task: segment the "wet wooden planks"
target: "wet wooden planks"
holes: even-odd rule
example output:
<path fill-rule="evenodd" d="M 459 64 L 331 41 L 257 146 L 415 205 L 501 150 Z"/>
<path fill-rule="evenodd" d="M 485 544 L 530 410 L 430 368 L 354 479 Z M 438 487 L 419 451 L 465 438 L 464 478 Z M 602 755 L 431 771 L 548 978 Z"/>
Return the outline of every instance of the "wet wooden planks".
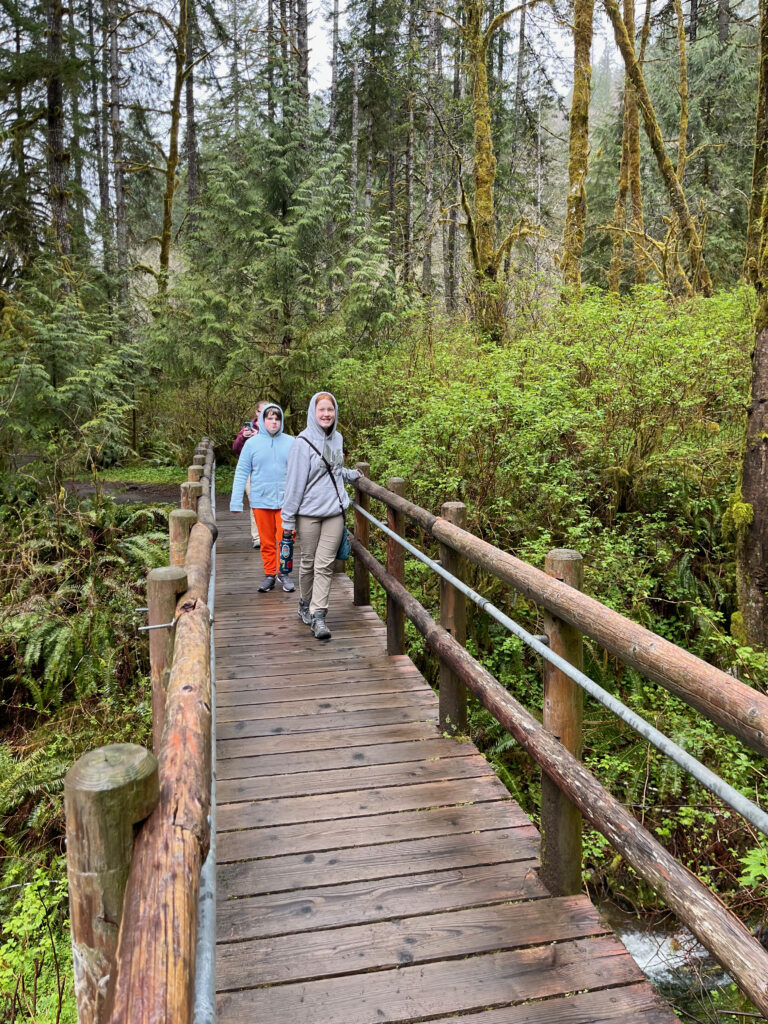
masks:
<path fill-rule="evenodd" d="M 335 577 L 328 622 L 334 639 L 319 644 L 296 616 L 297 595 L 255 593 L 263 574 L 259 554 L 251 549 L 245 517 L 230 516 L 224 499 L 219 502 L 215 628 L 217 695 L 217 1010 L 219 1023 L 372 1024 L 426 1020 L 467 1024 L 608 1024 L 632 1020 L 671 1024 L 676 1018 L 654 994 L 621 944 L 608 931 L 586 897 L 551 897 L 537 878 L 539 835 L 472 744 L 445 739 L 438 733 L 436 697 L 407 657 L 387 658 L 385 628 L 370 608 L 353 608 L 348 578 Z"/>

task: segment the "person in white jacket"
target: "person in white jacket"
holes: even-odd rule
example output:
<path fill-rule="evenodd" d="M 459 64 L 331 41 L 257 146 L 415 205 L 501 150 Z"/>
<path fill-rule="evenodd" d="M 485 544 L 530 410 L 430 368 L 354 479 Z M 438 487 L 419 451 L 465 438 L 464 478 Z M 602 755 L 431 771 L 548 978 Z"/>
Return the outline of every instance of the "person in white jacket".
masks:
<path fill-rule="evenodd" d="M 344 512 L 350 503 L 344 485 L 358 479 L 359 471 L 344 468 L 343 439 L 337 428 L 338 408 L 334 395 L 321 390 L 310 399 L 307 417 L 307 427 L 297 437 L 289 453 L 282 510 L 283 537 L 290 537 L 296 529 L 301 549 L 299 576 L 299 616 L 317 639 L 328 640 L 332 636 L 326 622 L 334 561 L 343 535 Z"/>

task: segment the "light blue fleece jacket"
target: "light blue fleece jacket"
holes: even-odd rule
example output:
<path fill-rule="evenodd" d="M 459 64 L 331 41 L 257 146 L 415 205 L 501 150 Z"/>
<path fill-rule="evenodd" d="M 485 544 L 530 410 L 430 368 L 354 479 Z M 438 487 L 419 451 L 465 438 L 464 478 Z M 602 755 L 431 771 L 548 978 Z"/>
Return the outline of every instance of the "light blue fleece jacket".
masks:
<path fill-rule="evenodd" d="M 343 468 L 343 438 L 336 428 L 338 421 L 338 405 L 332 395 L 337 417 L 328 436 L 318 423 L 315 414 L 315 405 L 319 394 L 329 394 L 329 392 L 317 392 L 310 401 L 307 416 L 307 427 L 298 436 L 289 454 L 285 491 L 281 515 L 284 529 L 296 529 L 296 515 L 326 518 L 341 514 L 342 506 L 345 510 L 350 503 L 343 484 L 352 482 L 360 476 L 358 470 Z M 331 466 L 336 488 L 322 459 L 302 438 L 310 440 Z"/>
<path fill-rule="evenodd" d="M 284 418 L 282 409 L 273 402 L 261 409 L 258 422 L 259 432 L 245 442 L 241 450 L 235 473 L 230 503 L 230 512 L 243 511 L 243 499 L 246 482 L 250 475 L 250 503 L 252 508 L 277 509 L 282 508 L 288 456 L 295 438 L 283 433 Z M 264 414 L 271 409 L 277 409 L 281 418 L 280 428 L 274 436 L 270 435 L 264 423 Z"/>

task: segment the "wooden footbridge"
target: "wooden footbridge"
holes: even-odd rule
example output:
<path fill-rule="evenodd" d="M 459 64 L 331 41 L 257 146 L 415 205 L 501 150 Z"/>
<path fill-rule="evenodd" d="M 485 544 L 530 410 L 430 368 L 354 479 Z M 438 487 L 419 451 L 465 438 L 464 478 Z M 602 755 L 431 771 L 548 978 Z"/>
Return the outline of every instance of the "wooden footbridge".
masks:
<path fill-rule="evenodd" d="M 150 625 L 158 625 L 154 672 L 159 789 L 155 758 L 137 748 L 102 748 L 75 765 L 66 783 L 74 950 L 81 1021 L 218 1021 L 222 1024 L 369 1024 L 428 1021 L 438 1024 L 571 1024 L 675 1021 L 581 890 L 578 806 L 685 919 L 714 949 L 764 1012 L 768 1002 L 768 958 L 762 948 L 704 887 L 678 865 L 536 720 L 526 715 L 463 650 L 463 605 L 452 586 L 443 589 L 443 628 L 438 627 L 402 587 L 402 550 L 390 541 L 386 570 L 367 553 L 367 510 L 371 495 L 388 503 L 390 528 L 403 534 L 405 514 L 441 540 L 441 564 L 460 571 L 459 557 L 473 557 L 455 505 L 439 519 L 398 497 L 398 480 L 385 489 L 363 480 L 355 532 L 355 582 L 336 574 L 328 619 L 334 639 L 318 643 L 296 615 L 297 595 L 255 592 L 262 565 L 242 521 L 218 502 L 215 527 L 203 469 L 184 494 L 185 512 L 171 517 L 172 567 L 150 581 Z M 540 836 L 470 740 L 449 735 L 465 720 L 465 683 L 537 758 L 552 780 L 543 792 L 543 823 L 549 822 L 542 870 Z M 440 699 L 403 652 L 403 612 L 407 614 L 441 658 Z M 709 713 L 759 731 L 768 720 L 768 706 L 732 689 L 726 702 L 707 696 Z M 211 716 L 215 722 L 215 865 L 208 860 L 198 901 L 200 871 L 207 851 L 207 751 Z M 548 642 L 574 659 L 575 628 L 553 614 L 556 598 L 544 593 Z M 216 899 L 208 953 L 195 943 L 198 910 Z M 386 626 L 366 598 L 370 570 L 389 595 Z M 215 706 L 206 674 L 208 605 L 214 606 Z M 118 791 L 127 825 L 121 841 L 110 846 Z M 105 790 L 113 801 L 109 828 L 96 821 Z M 211 476 L 210 446 L 202 446 L 195 461 Z M 556 677 L 545 679 L 545 703 L 556 704 Z M 215 587 L 208 588 L 211 542 L 215 533 Z M 109 934 L 93 924 L 95 909 L 113 925 Z M 103 879 L 95 899 L 94 847 Z M 155 808 L 133 845 L 126 837 Z M 114 890 L 114 877 L 121 872 L 128 889 Z M 490 571 L 505 572 L 504 555 Z"/>

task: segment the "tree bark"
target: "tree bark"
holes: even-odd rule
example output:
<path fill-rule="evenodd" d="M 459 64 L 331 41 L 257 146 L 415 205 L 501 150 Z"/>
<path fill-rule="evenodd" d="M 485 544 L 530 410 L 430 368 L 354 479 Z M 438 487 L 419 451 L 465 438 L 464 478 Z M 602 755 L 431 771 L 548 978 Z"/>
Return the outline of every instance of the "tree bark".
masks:
<path fill-rule="evenodd" d="M 85 239 L 85 225 L 84 202 L 85 195 L 83 179 L 83 155 L 80 107 L 79 82 L 76 82 L 70 90 L 71 102 L 71 142 L 73 177 L 75 186 L 72 205 L 72 219 L 75 238 Z M 77 61 L 76 31 L 74 17 L 74 6 L 71 2 L 67 7 L 68 21 L 68 48 L 70 61 L 74 67 Z"/>
<path fill-rule="evenodd" d="M 574 77 L 572 102 L 570 115 L 569 180 L 561 266 L 564 284 L 579 292 L 581 285 L 581 256 L 584 242 L 587 202 L 586 189 L 589 143 L 588 133 L 591 72 L 590 60 L 593 26 L 594 0 L 574 0 Z"/>
<path fill-rule="evenodd" d="M 197 223 L 198 215 L 196 207 L 199 194 L 199 179 L 196 118 L 194 90 L 194 64 L 199 46 L 199 29 L 195 4 L 195 0 L 189 0 L 189 42 L 185 72 L 186 133 L 188 229 L 190 233 L 194 233 Z"/>
<path fill-rule="evenodd" d="M 433 186 L 435 138 L 435 121 L 434 106 L 436 101 L 435 60 L 438 44 L 438 17 L 433 11 L 428 14 L 427 79 L 426 87 L 428 100 L 426 113 L 425 134 L 424 197 L 424 249 L 422 261 L 422 289 L 428 296 L 432 291 L 432 248 L 434 215 Z"/>
<path fill-rule="evenodd" d="M 677 217 L 683 237 L 687 244 L 691 270 L 691 282 L 695 290 L 700 291 L 706 296 L 712 296 L 712 283 L 702 251 L 702 245 L 682 188 L 665 148 L 661 130 L 639 65 L 618 8 L 617 0 L 603 0 L 605 8 L 613 27 L 615 38 L 636 93 L 638 105 L 642 113 L 647 136 L 661 173 L 673 211 Z"/>
<path fill-rule="evenodd" d="M 745 445 L 741 474 L 741 489 L 736 494 L 729 513 L 737 536 L 736 555 L 739 612 L 742 620 L 741 629 L 732 629 L 734 634 L 744 632 L 740 639 L 755 647 L 764 648 L 768 640 L 768 464 L 768 178 L 762 165 L 762 205 L 760 221 L 760 248 L 754 274 L 758 302 L 755 321 L 755 337 L 752 359 L 751 401 L 748 407 Z M 764 116 L 767 66 L 766 62 L 765 35 L 768 30 L 768 0 L 760 0 L 760 35 L 761 41 L 758 110 L 762 106 Z M 758 149 L 765 146 L 765 137 L 758 132 L 755 155 L 755 167 L 758 163 Z M 753 176 L 753 193 L 756 186 Z"/>
<path fill-rule="evenodd" d="M 330 122 L 329 129 L 331 136 L 335 136 L 338 122 L 338 63 L 339 41 L 339 0 L 333 0 L 332 15 L 332 42 L 331 75 L 330 116 Z"/>
<path fill-rule="evenodd" d="M 309 101 L 309 52 L 308 29 L 308 17 L 307 0 L 296 0 L 296 40 L 298 52 L 298 74 L 301 96 L 305 111 L 308 107 Z"/>
<path fill-rule="evenodd" d="M 687 134 L 689 117 L 688 102 L 689 97 L 685 30 L 682 6 L 682 0 L 674 0 L 674 6 L 676 15 L 679 62 L 679 80 L 680 110 L 678 148 L 677 176 L 681 186 L 684 180 L 687 155 Z"/>
<path fill-rule="evenodd" d="M 90 58 L 89 63 L 89 80 L 91 100 L 92 135 L 93 151 L 97 175 L 99 199 L 99 230 L 102 241 L 103 266 L 106 273 L 110 268 L 111 235 L 110 228 L 111 216 L 107 170 L 108 164 L 108 155 L 103 143 L 102 132 L 102 114 L 99 101 L 99 76 L 96 62 L 95 25 L 93 0 L 88 0 L 87 10 L 88 41 Z"/>
<path fill-rule="evenodd" d="M 71 227 L 69 221 L 69 194 L 67 179 L 70 155 L 65 145 L 64 130 L 64 92 L 61 71 L 63 59 L 62 34 L 63 26 L 63 0 L 48 0 L 46 11 L 47 23 L 47 58 L 49 69 L 47 92 L 47 157 L 49 184 L 49 201 L 52 215 L 51 226 L 58 250 L 65 257 L 71 253 Z"/>
<path fill-rule="evenodd" d="M 275 35 L 274 10 L 275 0 L 267 0 L 267 38 L 266 42 L 267 54 L 266 60 L 267 80 L 267 106 L 268 122 L 271 129 L 275 124 L 275 99 L 274 95 L 275 85 L 274 75 L 275 61 L 275 51 L 274 47 Z"/>
<path fill-rule="evenodd" d="M 768 176 L 766 172 L 768 165 L 768 0 L 760 0 L 758 86 L 756 108 L 756 125 L 752 177 L 748 214 L 748 223 L 745 266 L 748 279 L 753 283 L 757 281 L 760 250 L 762 207 Z"/>
<path fill-rule="evenodd" d="M 110 109 L 110 124 L 112 144 L 112 159 L 113 185 L 115 200 L 115 226 L 116 258 L 120 304 L 124 305 L 127 299 L 128 241 L 124 181 L 123 146 L 121 120 L 121 97 L 117 0 L 105 0 L 108 4 L 108 31 L 110 43 L 109 51 Z"/>
<path fill-rule="evenodd" d="M 351 164 L 350 177 L 350 222 L 353 227 L 357 216 L 357 204 L 359 144 L 359 65 L 356 59 L 353 65 L 353 73 L 351 127 L 351 155 L 350 160 Z"/>
<path fill-rule="evenodd" d="M 690 0 L 689 40 L 692 46 L 695 42 L 697 37 L 698 17 L 698 0 Z"/>
<path fill-rule="evenodd" d="M 187 46 L 189 7 L 190 0 L 179 0 L 179 15 L 174 44 L 175 71 L 170 114 L 169 145 L 166 163 L 165 185 L 159 261 L 159 290 L 163 294 L 167 291 L 173 221 L 173 210 L 177 181 L 177 171 L 179 156 L 179 129 L 181 114 L 181 92 L 183 87 L 187 62 L 186 50 Z"/>

